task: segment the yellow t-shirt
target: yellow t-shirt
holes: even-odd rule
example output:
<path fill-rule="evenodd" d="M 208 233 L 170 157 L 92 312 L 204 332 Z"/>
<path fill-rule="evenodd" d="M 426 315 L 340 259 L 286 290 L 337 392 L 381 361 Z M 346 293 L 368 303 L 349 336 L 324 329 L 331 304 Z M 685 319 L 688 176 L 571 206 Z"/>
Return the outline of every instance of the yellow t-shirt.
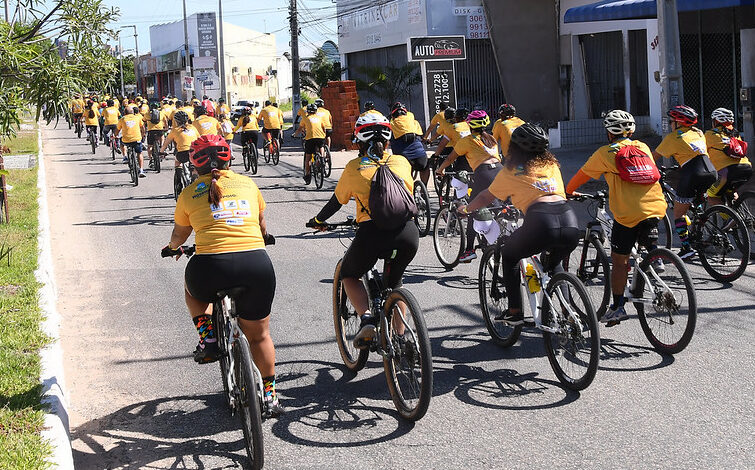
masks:
<path fill-rule="evenodd" d="M 218 120 L 212 117 L 206 115 L 202 115 L 197 118 L 193 123 L 195 127 L 201 136 L 211 134 L 221 135 L 220 124 Z"/>
<path fill-rule="evenodd" d="M 328 110 L 323 107 L 319 107 L 316 114 L 322 118 L 326 129 L 331 129 L 333 128 L 332 121 L 332 116 L 329 110 Z"/>
<path fill-rule="evenodd" d="M 226 114 L 226 117 L 230 118 L 231 111 L 230 107 L 226 104 L 221 104 L 223 105 L 220 105 L 216 113 L 218 116 L 222 114 Z"/>
<path fill-rule="evenodd" d="M 323 139 L 326 137 L 325 129 L 325 124 L 322 118 L 316 114 L 309 114 L 302 119 L 300 127 L 304 127 L 305 131 L 305 140 L 316 139 L 314 138 Z"/>
<path fill-rule="evenodd" d="M 445 122 L 447 122 L 444 116 L 444 112 L 442 111 L 437 113 L 436 114 L 431 120 L 429 128 L 431 129 L 437 125 L 439 125 Z"/>
<path fill-rule="evenodd" d="M 257 119 L 259 120 L 263 120 L 263 127 L 266 129 L 281 129 L 281 121 L 279 118 L 279 109 L 271 105 L 262 109 Z"/>
<path fill-rule="evenodd" d="M 221 175 L 217 182 L 223 194 L 217 207 L 208 201 L 208 195 L 211 179 L 211 174 L 201 176 L 181 192 L 176 205 L 174 216 L 176 224 L 183 226 L 190 226 L 194 229 L 197 254 L 225 253 L 264 249 L 265 245 L 260 226 L 260 214 L 264 211 L 266 204 L 259 189 L 252 179 L 229 170 L 221 170 Z"/>
<path fill-rule="evenodd" d="M 160 110 L 160 121 L 156 124 L 151 123 L 151 116 L 148 112 L 144 119 L 147 126 L 147 130 L 150 131 L 165 130 L 167 126 L 168 112 L 164 110 Z"/>
<path fill-rule="evenodd" d="M 174 108 L 170 115 L 170 119 L 172 122 L 172 128 L 177 130 L 178 126 L 175 120 L 175 114 L 180 111 L 186 112 L 188 116 L 188 122 L 191 123 L 194 117 L 193 112 L 193 107 L 189 106 L 185 106 L 180 108 Z"/>
<path fill-rule="evenodd" d="M 466 156 L 468 162 L 473 171 L 481 164 L 492 157 L 499 161 L 498 146 L 486 147 L 480 136 L 471 134 L 460 139 L 454 147 L 454 151 L 461 156 Z"/>
<path fill-rule="evenodd" d="M 220 122 L 221 128 L 221 134 L 223 131 L 223 125 L 226 125 L 227 128 L 231 129 L 231 131 L 222 135 L 230 143 L 234 136 L 234 133 L 232 121 L 227 118 Z"/>
<path fill-rule="evenodd" d="M 449 142 L 448 146 L 455 149 L 456 143 L 462 138 L 467 136 L 471 134 L 469 126 L 466 122 L 461 122 L 459 123 L 447 123 L 441 128 L 441 132 L 444 136 L 448 138 Z"/>
<path fill-rule="evenodd" d="M 531 175 L 526 174 L 522 167 L 512 168 L 505 166 L 498 174 L 488 189 L 497 199 L 504 200 L 510 196 L 514 206 L 526 213 L 529 206 L 538 198 L 550 195 L 558 195 L 565 197 L 564 186 L 560 169 L 557 165 L 549 164 L 533 168 Z"/>
<path fill-rule="evenodd" d="M 259 131 L 258 119 L 260 118 L 256 115 L 253 111 L 249 116 L 249 122 L 245 125 L 243 125 L 244 116 L 240 117 L 237 122 L 236 126 L 233 131 L 236 132 L 240 129 L 243 131 Z"/>
<path fill-rule="evenodd" d="M 348 162 L 335 188 L 335 196 L 341 204 L 346 204 L 353 197 L 356 201 L 356 210 L 357 224 L 371 219 L 368 213 L 369 209 L 369 195 L 372 178 L 377 170 L 377 163 L 368 157 L 358 157 Z M 410 194 L 413 193 L 414 181 L 411 174 L 411 165 L 403 156 L 386 154 L 379 163 L 388 165 L 389 169 L 402 179 Z"/>
<path fill-rule="evenodd" d="M 113 98 L 114 106 L 120 108 L 120 102 L 117 98 Z"/>
<path fill-rule="evenodd" d="M 752 165 L 747 156 L 739 159 L 728 156 L 723 150 L 729 143 L 729 137 L 724 131 L 723 127 L 716 127 L 705 132 L 706 141 L 708 154 L 717 172 L 731 165 L 739 164 Z"/>
<path fill-rule="evenodd" d="M 114 106 L 106 108 L 102 110 L 102 114 L 104 117 L 104 125 L 117 125 L 120 118 L 121 114 L 118 108 Z"/>
<path fill-rule="evenodd" d="M 146 102 L 142 104 L 140 108 L 140 112 L 144 118 L 148 117 L 150 113 L 150 108 L 149 106 Z"/>
<path fill-rule="evenodd" d="M 84 117 L 84 121 L 86 126 L 99 126 L 99 118 L 100 114 L 98 109 L 93 106 L 91 110 L 93 113 L 93 117 L 89 117 L 90 112 L 89 108 L 84 109 L 83 115 Z"/>
<path fill-rule="evenodd" d="M 694 127 L 684 127 L 676 130 L 665 136 L 660 145 L 657 147 L 656 152 L 667 158 L 673 157 L 681 167 L 694 158 L 699 155 L 707 155 L 707 147 L 705 135 L 702 131 Z"/>
<path fill-rule="evenodd" d="M 142 137 L 141 127 L 143 122 L 143 117 L 139 114 L 129 114 L 122 117 L 118 123 L 117 128 L 121 135 L 121 139 L 123 143 L 128 143 L 141 141 Z"/>
<path fill-rule="evenodd" d="M 417 135 L 414 115 L 411 113 L 407 113 L 406 115 L 402 115 L 395 118 L 391 119 L 390 123 L 393 134 L 393 137 L 397 139 L 408 133 L 413 133 Z M 419 135 L 422 135 L 421 130 Z"/>
<path fill-rule="evenodd" d="M 384 117 L 382 113 L 376 110 L 369 110 L 360 114 L 360 117 L 364 116 L 368 114 L 376 114 Z"/>
<path fill-rule="evenodd" d="M 301 119 L 307 116 L 307 114 L 306 107 L 301 107 L 297 112 L 297 117 L 299 117 Z"/>
<path fill-rule="evenodd" d="M 196 128 L 191 125 L 187 125 L 186 129 L 180 128 L 173 128 L 169 134 L 168 138 L 172 138 L 175 143 L 177 152 L 189 151 L 192 143 L 199 138 L 199 134 L 196 129 Z"/>
<path fill-rule="evenodd" d="M 82 114 L 85 107 L 85 102 L 81 99 L 75 99 L 71 101 L 71 110 L 72 114 Z"/>
<path fill-rule="evenodd" d="M 502 155 L 507 156 L 511 139 L 511 135 L 516 128 L 524 124 L 524 121 L 517 117 L 512 117 L 505 120 L 500 119 L 495 122 L 492 130 L 492 134 L 494 138 L 500 145 Z"/>
<path fill-rule="evenodd" d="M 620 178 L 615 160 L 617 152 L 622 148 L 629 145 L 637 147 L 648 155 L 652 155 L 648 146 L 640 141 L 626 138 L 600 148 L 593 154 L 583 166 L 581 170 L 590 177 L 598 180 L 603 174 L 609 187 L 609 207 L 616 221 L 622 225 L 631 228 L 648 218 L 655 217 L 661 218 L 666 214 L 667 204 L 660 184 L 656 183 L 649 185 L 631 183 Z"/>

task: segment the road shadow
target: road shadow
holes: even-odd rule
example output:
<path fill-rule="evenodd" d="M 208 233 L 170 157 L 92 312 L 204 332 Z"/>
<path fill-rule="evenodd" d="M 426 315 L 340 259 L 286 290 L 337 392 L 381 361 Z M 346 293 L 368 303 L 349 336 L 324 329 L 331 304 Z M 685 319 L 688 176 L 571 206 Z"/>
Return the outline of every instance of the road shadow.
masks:
<path fill-rule="evenodd" d="M 96 220 L 88 222 L 83 222 L 72 224 L 75 226 L 126 226 L 141 225 L 164 226 L 173 226 L 174 222 L 174 218 L 171 214 L 161 215 L 154 214 L 156 215 L 137 215 L 129 218 L 109 220 Z"/>
<path fill-rule="evenodd" d="M 133 187 L 132 183 L 123 181 L 125 182 L 120 183 L 112 182 L 100 182 L 89 184 L 76 185 L 56 186 L 56 189 L 113 189 L 127 187 Z"/>

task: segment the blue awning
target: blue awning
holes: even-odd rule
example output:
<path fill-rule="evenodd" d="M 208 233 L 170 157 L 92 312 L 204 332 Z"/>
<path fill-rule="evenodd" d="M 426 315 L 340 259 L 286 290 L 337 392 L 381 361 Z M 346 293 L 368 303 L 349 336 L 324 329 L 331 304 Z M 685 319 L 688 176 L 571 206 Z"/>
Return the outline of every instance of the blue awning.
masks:
<path fill-rule="evenodd" d="M 564 18 L 565 23 L 587 22 L 611 20 L 646 19 L 656 18 L 657 12 L 657 0 L 604 0 L 592 4 L 571 8 L 566 11 Z M 743 6 L 751 6 L 755 4 L 755 0 L 677 0 L 677 5 L 679 12 L 684 12 Z"/>

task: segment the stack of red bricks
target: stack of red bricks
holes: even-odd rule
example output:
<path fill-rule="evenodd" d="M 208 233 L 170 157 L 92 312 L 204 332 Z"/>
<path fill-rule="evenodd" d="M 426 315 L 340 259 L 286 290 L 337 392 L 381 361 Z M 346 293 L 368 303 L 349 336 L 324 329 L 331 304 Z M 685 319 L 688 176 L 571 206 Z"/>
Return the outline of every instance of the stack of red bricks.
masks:
<path fill-rule="evenodd" d="M 349 80 L 344 81 L 332 81 L 328 83 L 326 87 L 322 89 L 322 98 L 325 102 L 325 106 L 331 113 L 333 121 L 333 133 L 331 139 L 331 148 L 335 150 L 348 149 L 354 149 L 358 148 L 351 142 L 354 127 L 357 119 L 360 113 L 355 81 Z"/>

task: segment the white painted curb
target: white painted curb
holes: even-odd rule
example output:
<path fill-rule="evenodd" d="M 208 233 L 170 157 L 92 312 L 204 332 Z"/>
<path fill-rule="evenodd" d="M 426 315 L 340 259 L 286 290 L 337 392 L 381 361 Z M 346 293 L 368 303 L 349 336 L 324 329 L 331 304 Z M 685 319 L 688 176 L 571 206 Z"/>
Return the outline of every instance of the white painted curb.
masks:
<path fill-rule="evenodd" d="M 45 170 L 45 163 L 42 146 L 41 129 L 38 129 L 38 181 L 39 199 L 38 221 L 39 225 L 38 242 L 39 255 L 38 260 L 38 268 L 35 273 L 36 278 L 41 285 L 39 303 L 45 318 L 42 323 L 42 329 L 51 339 L 51 344 L 40 351 L 41 363 L 40 381 L 43 388 L 42 402 L 49 407 L 49 411 L 45 416 L 42 437 L 52 445 L 52 455 L 49 461 L 53 467 L 66 470 L 74 469 L 69 431 L 68 404 L 63 377 L 63 355 L 59 335 L 61 318 L 56 308 L 56 293 L 52 260 L 50 226 L 47 198 Z"/>

